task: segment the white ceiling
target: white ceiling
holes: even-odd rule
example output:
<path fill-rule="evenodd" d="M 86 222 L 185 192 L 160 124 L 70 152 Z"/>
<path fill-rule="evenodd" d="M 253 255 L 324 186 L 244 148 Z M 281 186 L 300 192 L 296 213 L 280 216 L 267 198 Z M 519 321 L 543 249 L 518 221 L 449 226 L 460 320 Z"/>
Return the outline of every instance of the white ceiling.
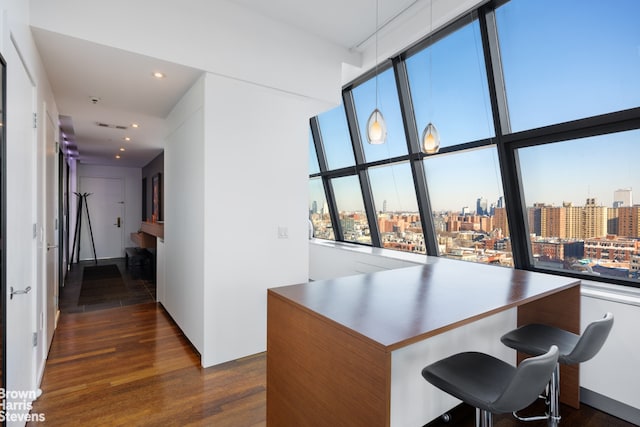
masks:
<path fill-rule="evenodd" d="M 31 29 L 54 94 L 61 118 L 61 126 L 72 147 L 77 145 L 80 163 L 142 167 L 161 152 L 164 133 L 164 119 L 188 88 L 197 80 L 203 71 L 36 28 Z M 247 13 L 255 13 L 266 16 L 274 21 L 274 25 L 282 24 L 298 28 L 329 42 L 356 51 L 361 51 L 370 43 L 376 31 L 376 0 L 325 0 L 321 2 L 306 0 L 227 0 L 247 9 Z M 378 29 L 408 10 L 416 3 L 425 3 L 429 0 L 380 0 L 377 16 Z M 162 71 L 167 77 L 159 81 L 152 77 L 152 71 Z M 139 123 L 137 130 L 131 127 L 131 123 Z M 116 154 L 123 154 L 119 160 L 115 158 Z"/>
<path fill-rule="evenodd" d="M 61 123 L 63 131 L 71 142 L 78 146 L 80 162 L 88 164 L 109 164 L 134 167 L 143 167 L 162 151 L 161 141 L 164 136 L 164 118 L 189 87 L 196 81 L 201 71 L 175 64 L 39 29 L 33 28 L 32 32 L 46 70 L 62 118 Z M 162 71 L 167 77 L 159 80 L 151 76 L 154 71 Z M 133 123 L 139 124 L 138 128 L 131 128 Z M 120 159 L 115 158 L 115 154 L 122 154 Z M 98 123 L 109 125 L 99 127 Z M 121 153 L 120 148 L 127 150 Z"/>

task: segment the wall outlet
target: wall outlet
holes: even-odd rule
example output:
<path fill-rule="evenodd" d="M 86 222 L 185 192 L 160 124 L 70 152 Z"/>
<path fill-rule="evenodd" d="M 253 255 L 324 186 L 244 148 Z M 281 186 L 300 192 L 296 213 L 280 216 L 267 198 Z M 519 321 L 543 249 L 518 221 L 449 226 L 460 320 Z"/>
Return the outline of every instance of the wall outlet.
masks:
<path fill-rule="evenodd" d="M 278 226 L 278 238 L 281 239 L 288 239 L 288 228 L 283 226 Z"/>

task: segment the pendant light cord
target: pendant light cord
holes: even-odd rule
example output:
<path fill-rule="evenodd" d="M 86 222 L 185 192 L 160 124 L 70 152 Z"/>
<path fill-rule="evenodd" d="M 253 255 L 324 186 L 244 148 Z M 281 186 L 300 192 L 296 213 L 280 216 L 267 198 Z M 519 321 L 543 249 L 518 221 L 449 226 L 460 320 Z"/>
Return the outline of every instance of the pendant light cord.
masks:
<path fill-rule="evenodd" d="M 375 59 L 374 57 L 375 65 L 375 109 L 378 109 L 378 32 L 379 10 L 379 0 L 376 0 L 375 26 Z"/>
<path fill-rule="evenodd" d="M 433 46 L 432 41 L 433 37 L 433 0 L 430 0 L 430 19 L 429 42 L 429 122 L 431 122 L 433 118 L 433 103 L 434 105 L 432 88 L 433 82 L 432 58 L 433 54 Z"/>

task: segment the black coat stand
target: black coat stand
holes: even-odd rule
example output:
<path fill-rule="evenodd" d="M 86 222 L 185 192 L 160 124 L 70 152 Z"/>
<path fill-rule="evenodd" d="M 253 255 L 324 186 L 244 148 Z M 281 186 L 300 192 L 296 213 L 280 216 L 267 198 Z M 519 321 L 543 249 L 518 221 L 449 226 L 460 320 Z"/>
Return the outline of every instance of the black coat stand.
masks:
<path fill-rule="evenodd" d="M 85 208 L 86 214 L 93 251 L 95 264 L 97 264 L 97 259 L 95 245 L 92 230 L 90 217 L 88 207 L 88 196 L 93 193 L 82 193 L 74 192 L 75 195 L 79 197 L 75 230 L 71 258 L 71 264 L 73 264 L 74 254 L 76 255 L 76 263 L 79 263 L 81 237 L 82 211 L 83 205 Z M 76 238 L 77 240 L 77 253 L 76 250 Z"/>

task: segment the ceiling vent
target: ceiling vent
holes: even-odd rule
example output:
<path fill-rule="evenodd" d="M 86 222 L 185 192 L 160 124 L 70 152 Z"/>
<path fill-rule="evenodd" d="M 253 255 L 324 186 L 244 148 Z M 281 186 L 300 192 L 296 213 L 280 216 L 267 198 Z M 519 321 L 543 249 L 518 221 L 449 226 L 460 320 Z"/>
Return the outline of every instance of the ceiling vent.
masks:
<path fill-rule="evenodd" d="M 110 128 L 115 129 L 123 130 L 127 130 L 128 128 L 127 126 L 110 124 L 101 122 L 97 122 L 96 124 L 100 127 Z"/>

